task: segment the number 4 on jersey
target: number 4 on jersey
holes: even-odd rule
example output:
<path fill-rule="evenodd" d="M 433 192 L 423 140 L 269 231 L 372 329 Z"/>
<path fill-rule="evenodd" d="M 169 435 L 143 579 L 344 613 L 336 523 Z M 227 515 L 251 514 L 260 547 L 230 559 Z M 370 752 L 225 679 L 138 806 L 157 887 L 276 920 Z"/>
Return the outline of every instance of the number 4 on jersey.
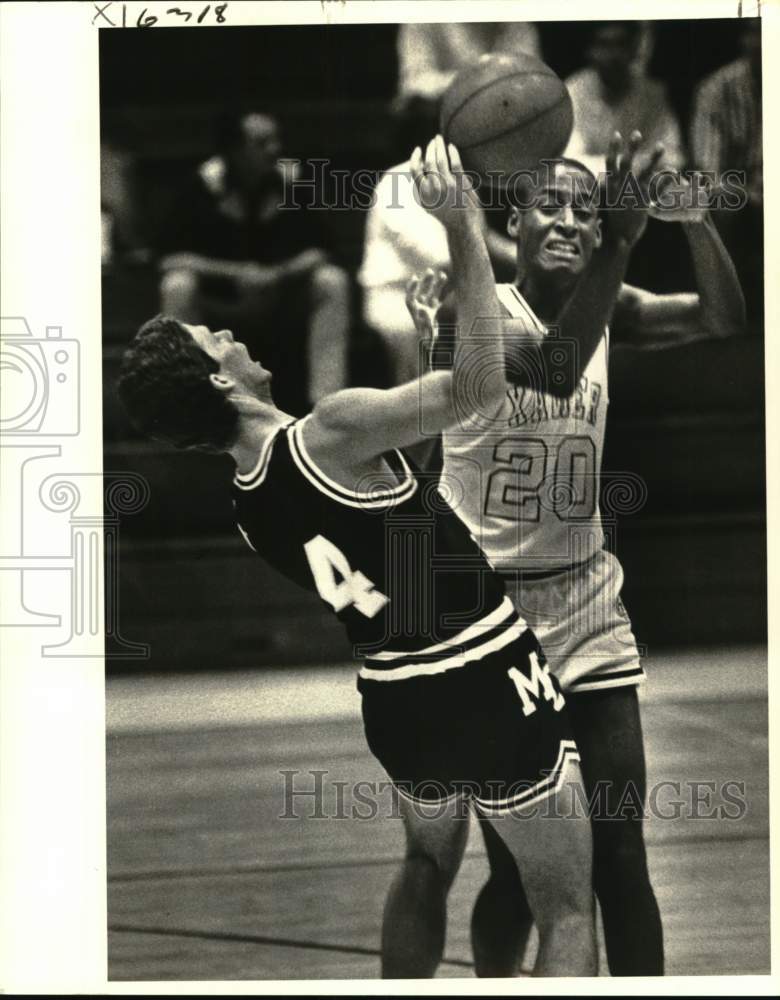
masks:
<path fill-rule="evenodd" d="M 321 535 L 317 535 L 305 543 L 304 547 L 318 593 L 338 613 L 351 605 L 365 617 L 372 618 L 388 603 L 389 598 L 374 588 L 375 584 L 359 571 L 353 571 L 346 557 L 338 547 Z"/>
<path fill-rule="evenodd" d="M 564 706 L 565 700 L 562 694 L 555 689 L 549 674 L 548 666 L 540 667 L 536 652 L 530 652 L 529 657 L 531 668 L 531 675 L 530 679 L 514 666 L 508 672 L 514 683 L 522 702 L 523 715 L 527 717 L 536 711 L 538 702 L 542 696 L 551 703 L 555 711 L 560 711 Z"/>

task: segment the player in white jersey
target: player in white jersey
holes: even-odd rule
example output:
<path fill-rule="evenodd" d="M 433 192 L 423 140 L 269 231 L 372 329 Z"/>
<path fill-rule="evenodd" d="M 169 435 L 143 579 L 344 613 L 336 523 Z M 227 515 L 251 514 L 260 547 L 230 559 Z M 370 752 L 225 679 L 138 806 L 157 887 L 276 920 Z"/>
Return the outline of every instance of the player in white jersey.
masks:
<path fill-rule="evenodd" d="M 744 326 L 744 303 L 733 265 L 706 212 L 692 205 L 690 186 L 675 180 L 665 189 L 668 208 L 649 208 L 656 217 L 683 223 L 692 253 L 698 293 L 656 295 L 603 277 L 605 256 L 624 260 L 645 229 L 648 207 L 634 205 L 599 215 L 589 194 L 596 178 L 577 161 L 560 160 L 546 173 L 521 208 L 512 209 L 508 230 L 518 246 L 516 283 L 496 288 L 505 315 L 528 321 L 544 335 L 558 338 L 564 353 L 575 329 L 599 327 L 598 343 L 570 399 L 556 399 L 544 392 L 513 384 L 512 368 L 519 360 L 506 357 L 507 390 L 498 416 L 481 430 L 467 434 L 453 430 L 443 434 L 442 491 L 462 498 L 457 510 L 493 565 L 503 574 L 515 606 L 536 632 L 570 705 L 589 798 L 601 788 L 608 788 L 602 823 L 594 810 L 594 885 L 602 912 L 610 971 L 616 976 L 663 973 L 662 925 L 647 870 L 641 815 L 645 797 L 645 762 L 636 688 L 644 676 L 632 630 L 620 597 L 624 574 L 616 558 L 605 550 L 599 502 L 599 480 L 608 402 L 607 368 L 609 347 L 617 342 L 656 347 L 702 336 L 724 336 Z M 512 975 L 530 927 L 530 912 L 517 902 L 517 869 L 483 823 L 492 875 L 479 896 L 472 921 L 472 938 L 478 975 Z M 642 139 L 634 132 L 626 149 L 619 135 L 613 139 L 606 178 L 626 177 Z M 421 333 L 430 332 L 437 303 L 419 292 L 409 303 Z M 458 320 L 446 302 L 438 314 L 440 334 Z M 637 174 L 645 184 L 663 150 L 658 148 Z M 583 308 L 582 285 L 592 287 L 591 304 Z M 617 807 L 627 792 L 634 807 L 620 813 Z M 439 356 L 446 366 L 446 338 L 440 337 Z"/>

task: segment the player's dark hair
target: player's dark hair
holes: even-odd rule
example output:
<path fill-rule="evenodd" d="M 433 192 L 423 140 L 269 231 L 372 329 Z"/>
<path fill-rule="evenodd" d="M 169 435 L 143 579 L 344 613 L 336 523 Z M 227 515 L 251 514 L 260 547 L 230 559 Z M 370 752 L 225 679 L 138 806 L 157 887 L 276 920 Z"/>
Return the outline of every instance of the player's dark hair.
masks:
<path fill-rule="evenodd" d="M 190 448 L 214 452 L 224 451 L 234 441 L 239 414 L 231 403 L 211 382 L 208 376 L 219 371 L 219 364 L 198 346 L 191 335 L 177 319 L 159 314 L 142 326 L 124 354 L 117 387 L 120 398 L 133 423 L 141 433 L 183 449 Z"/>

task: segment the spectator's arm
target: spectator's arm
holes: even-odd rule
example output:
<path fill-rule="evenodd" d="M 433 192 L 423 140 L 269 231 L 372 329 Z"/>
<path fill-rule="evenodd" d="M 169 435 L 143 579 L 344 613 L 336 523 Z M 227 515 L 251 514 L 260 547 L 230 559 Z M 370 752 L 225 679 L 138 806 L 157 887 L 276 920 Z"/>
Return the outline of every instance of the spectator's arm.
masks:
<path fill-rule="evenodd" d="M 692 155 L 695 166 L 700 169 L 720 173 L 723 167 L 723 140 L 718 102 L 718 91 L 707 81 L 698 90 L 695 99 L 691 130 L 691 141 Z"/>
<path fill-rule="evenodd" d="M 438 98 L 449 83 L 453 74 L 452 69 L 442 70 L 438 68 L 436 50 L 430 25 L 411 23 L 400 25 L 398 40 L 399 78 L 399 94 L 403 96 L 418 94 L 428 98 Z"/>
<path fill-rule="evenodd" d="M 589 153 L 586 139 L 584 134 L 575 124 L 568 144 L 565 151 L 565 155 L 580 162 L 585 166 L 597 177 L 605 170 L 606 154 L 597 154 Z"/>
<path fill-rule="evenodd" d="M 665 150 L 663 165 L 672 168 L 678 169 L 682 168 L 685 162 L 685 154 L 681 130 L 677 119 L 674 113 L 665 103 L 659 110 L 651 136 L 646 137 L 648 144 L 663 143 Z"/>
<path fill-rule="evenodd" d="M 239 261 L 216 258 L 201 254 L 184 251 L 169 254 L 160 260 L 159 267 L 164 272 L 183 270 L 191 272 L 199 276 L 208 277 L 226 278 L 239 283 L 250 285 L 267 285 L 278 281 L 283 275 L 283 267 L 278 265 L 265 266 L 249 261 Z"/>

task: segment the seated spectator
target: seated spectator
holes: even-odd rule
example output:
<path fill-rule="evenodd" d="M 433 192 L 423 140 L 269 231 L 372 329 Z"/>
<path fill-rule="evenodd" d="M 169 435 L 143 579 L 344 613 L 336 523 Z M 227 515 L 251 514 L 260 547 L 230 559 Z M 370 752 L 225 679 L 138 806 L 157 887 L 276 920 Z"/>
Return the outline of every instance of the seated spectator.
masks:
<path fill-rule="evenodd" d="M 161 309 L 183 321 L 234 329 L 275 377 L 275 390 L 280 405 L 298 416 L 323 396 L 345 386 L 349 319 L 349 285 L 346 273 L 329 262 L 316 229 L 316 215 L 303 209 L 280 210 L 289 177 L 279 160 L 281 148 L 277 124 L 269 115 L 254 113 L 226 117 L 220 124 L 218 153 L 200 165 L 196 175 L 185 187 L 170 227 L 164 238 L 166 255 L 162 260 Z"/>
<path fill-rule="evenodd" d="M 408 381 L 420 375 L 420 344 L 405 302 L 406 286 L 411 277 L 428 269 L 448 270 L 449 256 L 446 232 L 440 222 L 422 208 L 416 199 L 408 161 L 392 166 L 380 179 L 375 189 L 373 203 L 367 214 L 363 257 L 358 279 L 363 291 L 364 320 L 383 337 L 391 368 L 390 376 L 393 386 Z M 397 145 L 409 152 L 417 145 L 425 144 L 437 130 L 437 111 L 435 106 L 413 99 L 398 116 L 399 133 Z M 513 280 L 515 258 L 514 245 L 505 232 L 502 212 L 490 212 L 492 225 L 487 234 L 488 248 L 501 280 Z"/>
<path fill-rule="evenodd" d="M 704 171 L 712 171 L 718 179 L 727 170 L 743 171 L 745 206 L 737 211 L 723 209 L 712 214 L 733 256 L 744 289 L 751 327 L 760 329 L 763 319 L 763 171 L 762 136 L 761 25 L 758 17 L 744 21 L 740 39 L 743 55 L 705 79 L 695 92 L 691 134 L 691 148 L 696 167 Z"/>
<path fill-rule="evenodd" d="M 104 267 L 112 264 L 117 254 L 125 255 L 138 250 L 140 243 L 137 205 L 138 201 L 136 187 L 133 156 L 115 139 L 104 135 L 100 148 L 101 231 L 101 259 Z"/>
<path fill-rule="evenodd" d="M 436 104 L 461 67 L 477 61 L 484 53 L 497 52 L 510 54 L 521 50 L 540 57 L 539 32 L 534 24 L 526 22 L 460 23 L 455 22 L 436 24 L 409 23 L 400 25 L 398 36 L 399 81 L 398 92 L 398 106 L 403 107 L 411 97 L 421 98 Z"/>
<path fill-rule="evenodd" d="M 574 130 L 565 154 L 581 161 L 597 174 L 603 170 L 610 139 L 615 130 L 627 137 L 635 128 L 641 132 L 648 147 L 661 141 L 667 150 L 663 165 L 675 168 L 683 166 L 684 156 L 680 126 L 669 104 L 664 83 L 645 76 L 644 67 L 647 62 L 647 33 L 642 21 L 621 21 L 617 22 L 592 22 L 582 27 L 588 34 L 587 53 L 587 66 L 571 75 L 566 81 L 574 109 Z"/>
<path fill-rule="evenodd" d="M 721 175 L 726 169 L 738 169 L 746 172 L 746 193 L 750 202 L 761 205 L 763 201 L 761 41 L 760 19 L 747 20 L 741 34 L 742 57 L 716 71 L 699 85 L 695 95 L 691 134 L 692 155 L 697 168 Z"/>

